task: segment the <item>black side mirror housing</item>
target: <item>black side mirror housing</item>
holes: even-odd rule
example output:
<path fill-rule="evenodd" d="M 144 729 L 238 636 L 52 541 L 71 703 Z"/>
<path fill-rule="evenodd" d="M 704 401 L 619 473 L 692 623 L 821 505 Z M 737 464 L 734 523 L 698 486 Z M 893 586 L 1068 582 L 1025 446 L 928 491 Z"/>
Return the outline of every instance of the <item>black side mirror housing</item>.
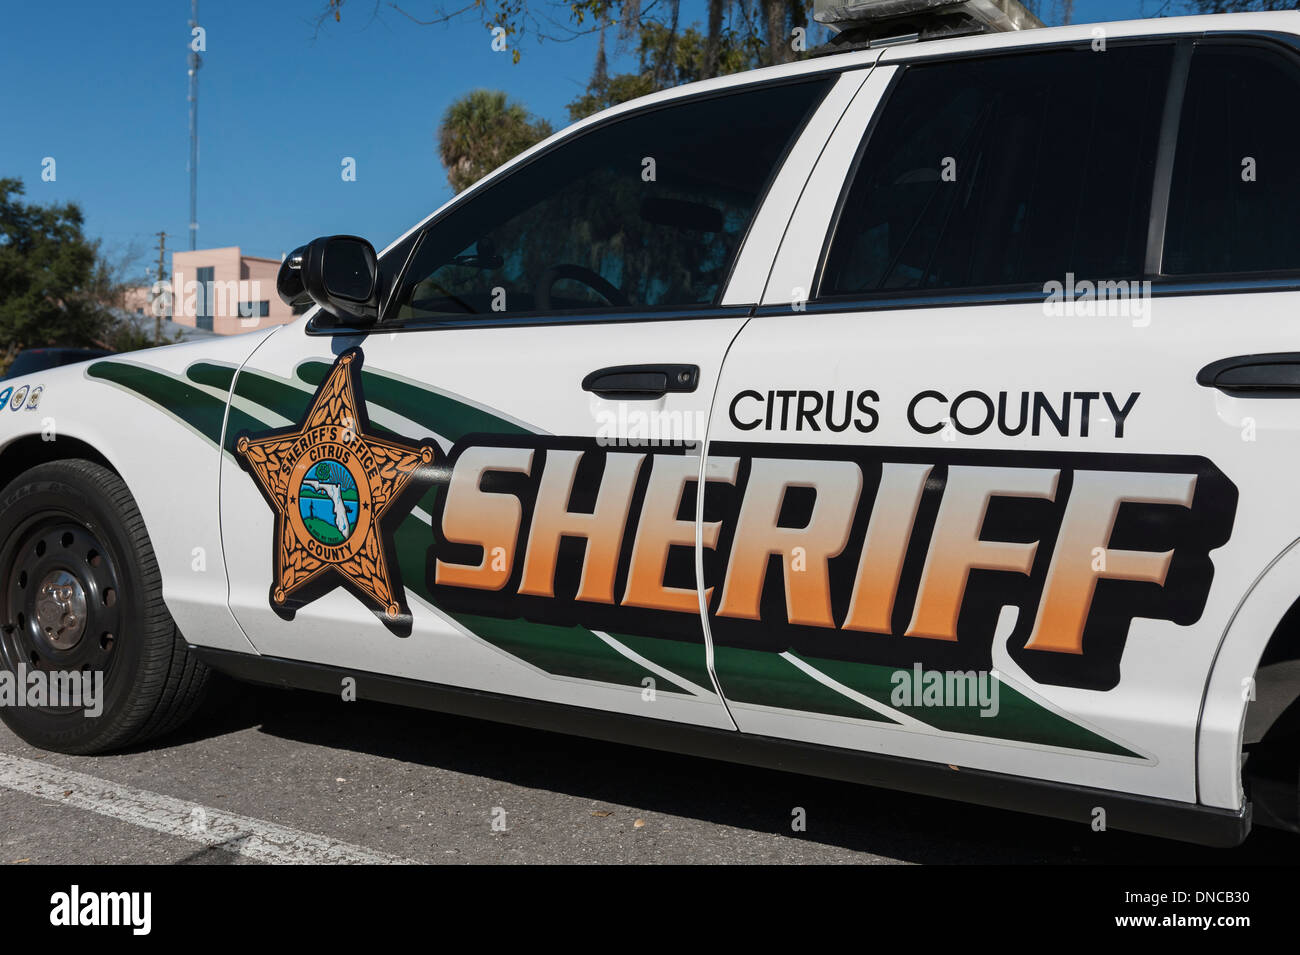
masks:
<path fill-rule="evenodd" d="M 314 303 L 339 324 L 368 325 L 377 322 L 381 297 L 380 278 L 376 253 L 370 243 L 360 237 L 341 235 L 319 238 L 291 253 L 285 260 L 277 277 L 277 291 L 283 301 L 292 306 Z"/>
<path fill-rule="evenodd" d="M 311 296 L 305 290 L 302 275 L 302 266 L 307 246 L 295 248 L 283 261 L 278 272 L 276 282 L 277 293 L 284 303 L 295 309 L 312 304 Z"/>

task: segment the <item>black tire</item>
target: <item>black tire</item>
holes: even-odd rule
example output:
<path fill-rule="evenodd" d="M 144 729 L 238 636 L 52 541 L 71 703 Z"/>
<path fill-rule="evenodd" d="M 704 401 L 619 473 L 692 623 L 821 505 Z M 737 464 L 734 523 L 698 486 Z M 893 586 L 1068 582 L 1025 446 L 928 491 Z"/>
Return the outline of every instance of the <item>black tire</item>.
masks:
<path fill-rule="evenodd" d="M 91 461 L 78 459 L 44 463 L 22 474 L 0 492 L 0 669 L 15 675 L 34 670 L 103 672 L 102 713 L 91 718 L 83 707 L 0 705 L 0 719 L 25 741 L 37 747 L 73 754 L 97 753 L 130 746 L 178 727 L 200 705 L 210 673 L 188 647 L 163 603 L 159 569 L 138 508 L 128 488 L 115 473 Z"/>

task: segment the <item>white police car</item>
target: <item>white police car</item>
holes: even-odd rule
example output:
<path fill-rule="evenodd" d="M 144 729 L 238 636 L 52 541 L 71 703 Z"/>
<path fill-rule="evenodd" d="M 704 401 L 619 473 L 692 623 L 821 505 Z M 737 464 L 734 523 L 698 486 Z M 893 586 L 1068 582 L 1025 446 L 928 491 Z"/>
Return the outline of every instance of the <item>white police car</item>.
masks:
<path fill-rule="evenodd" d="M 9 382 L 0 416 L 0 665 L 8 674 L 104 673 L 104 712 L 96 719 L 69 705 L 4 706 L 0 714 L 28 742 L 75 754 L 117 748 L 172 728 L 196 705 L 210 667 L 252 679 L 381 699 L 958 798 L 1215 844 L 1238 843 L 1256 820 L 1295 825 L 1298 746 L 1289 732 L 1300 687 L 1300 331 L 1300 130 L 1289 115 L 1300 94 L 1300 12 L 1113 23 L 880 45 L 659 93 L 582 121 L 527 152 L 435 213 L 379 255 L 355 237 L 317 239 L 281 270 L 281 294 L 321 307 L 276 330 L 98 360 Z"/>

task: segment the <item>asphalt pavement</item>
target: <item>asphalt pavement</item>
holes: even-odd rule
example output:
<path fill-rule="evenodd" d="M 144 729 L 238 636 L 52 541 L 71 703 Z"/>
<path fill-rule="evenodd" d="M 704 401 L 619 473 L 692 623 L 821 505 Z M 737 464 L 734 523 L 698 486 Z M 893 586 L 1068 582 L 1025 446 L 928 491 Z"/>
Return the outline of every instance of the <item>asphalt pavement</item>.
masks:
<path fill-rule="evenodd" d="M 140 863 L 231 864 L 304 861 L 410 861 L 430 863 L 1019 863 L 1222 864 L 1291 863 L 1300 858 L 1300 837 L 1261 828 L 1236 850 L 1210 849 L 945 801 L 363 701 L 223 682 L 200 716 L 181 732 L 140 749 L 110 756 L 73 757 L 36 751 L 0 725 L 0 860 L 9 863 Z M 803 809 L 804 832 L 792 828 L 797 809 Z"/>

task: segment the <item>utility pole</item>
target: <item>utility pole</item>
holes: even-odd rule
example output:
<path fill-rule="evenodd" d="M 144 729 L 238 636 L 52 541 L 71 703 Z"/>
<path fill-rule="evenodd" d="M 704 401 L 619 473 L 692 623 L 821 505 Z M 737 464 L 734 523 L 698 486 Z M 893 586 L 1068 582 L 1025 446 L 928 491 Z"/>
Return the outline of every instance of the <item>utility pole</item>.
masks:
<path fill-rule="evenodd" d="M 197 41 L 195 31 L 198 27 L 198 0 L 191 0 L 191 16 L 190 20 L 191 36 L 188 57 L 188 74 L 189 132 L 190 144 L 189 167 L 189 202 L 190 210 L 189 230 L 190 250 L 195 251 L 198 231 L 197 213 L 198 119 L 198 71 L 201 65 L 201 57 L 195 48 Z"/>
<path fill-rule="evenodd" d="M 155 315 L 155 344 L 162 344 L 162 317 L 157 300 L 166 293 L 157 289 L 164 282 L 165 254 L 165 240 L 167 235 L 164 231 L 160 231 L 156 234 L 159 238 L 157 268 L 154 288 L 157 290 L 153 300 L 152 309 Z"/>

